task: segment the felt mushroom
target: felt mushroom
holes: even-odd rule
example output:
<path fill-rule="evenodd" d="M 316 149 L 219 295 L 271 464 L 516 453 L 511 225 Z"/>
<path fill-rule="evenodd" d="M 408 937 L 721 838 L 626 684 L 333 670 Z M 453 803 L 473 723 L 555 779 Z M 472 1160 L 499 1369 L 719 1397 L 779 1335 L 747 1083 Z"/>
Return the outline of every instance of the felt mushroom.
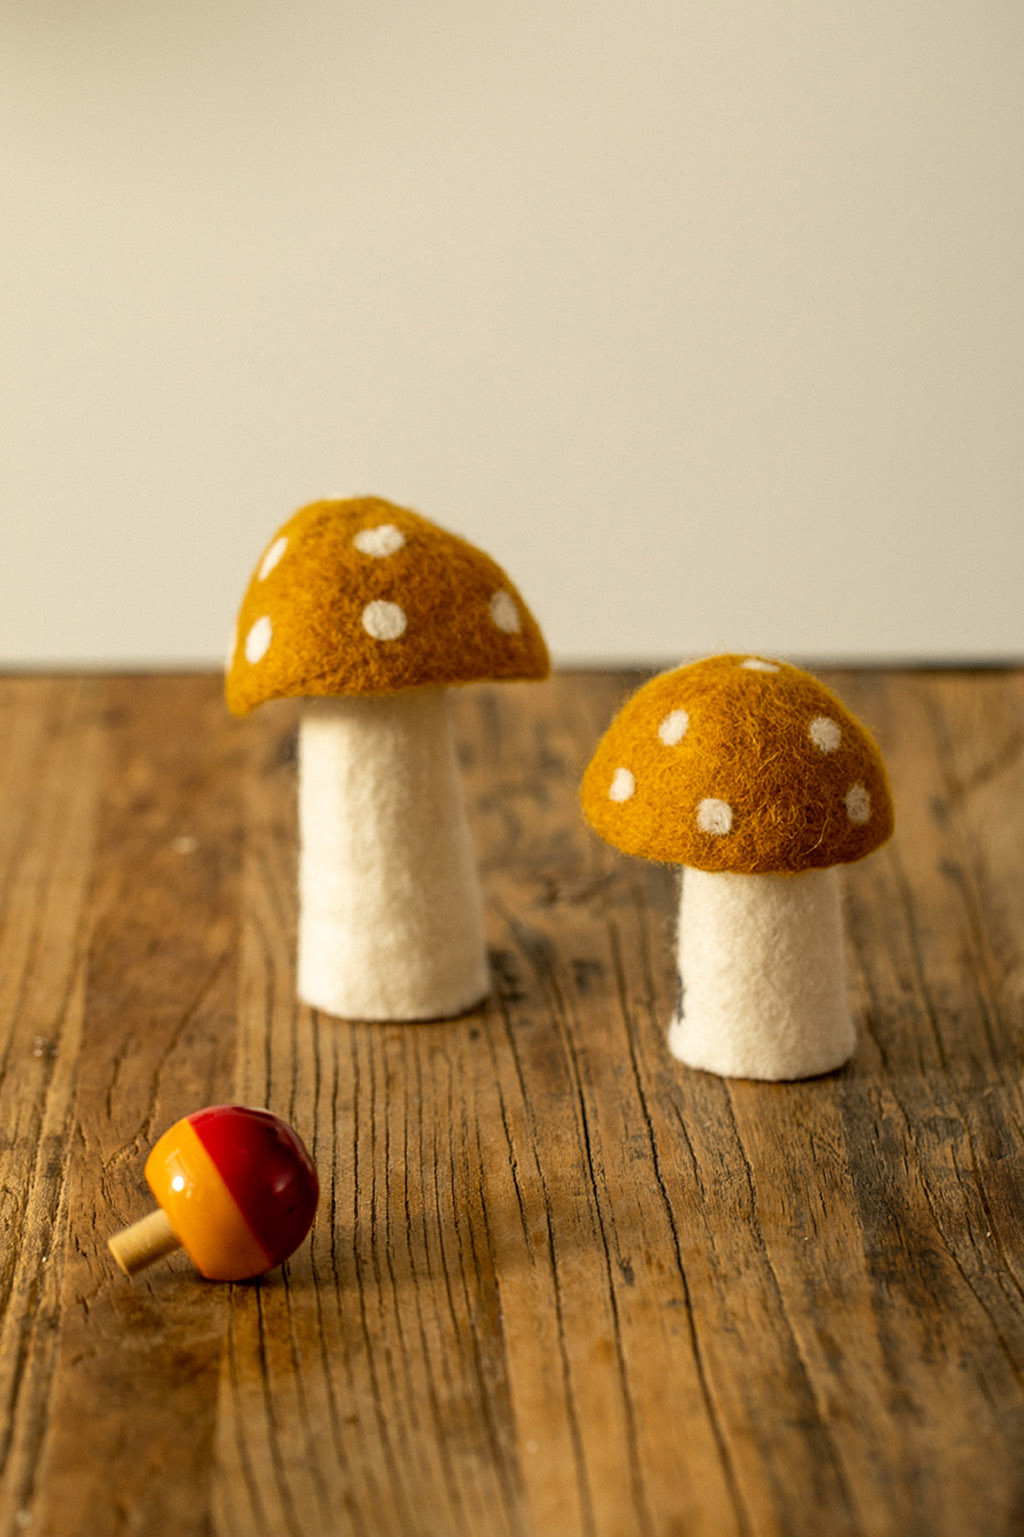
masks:
<path fill-rule="evenodd" d="M 337 1016 L 372 1020 L 411 1020 L 450 1017 L 476 1005 L 489 991 L 482 895 L 461 787 L 450 715 L 449 686 L 485 680 L 540 679 L 549 673 L 548 651 L 535 619 L 508 577 L 489 556 L 413 511 L 371 497 L 314 502 L 298 511 L 271 539 L 245 592 L 226 680 L 227 705 L 238 716 L 276 695 L 305 698 L 299 731 L 299 893 L 298 990 L 303 1001 Z"/>
<path fill-rule="evenodd" d="M 261 1275 L 286 1259 L 305 1238 L 315 1214 L 319 1191 L 317 1174 L 306 1148 L 292 1128 L 270 1111 L 246 1106 L 220 1105 L 199 1110 L 175 1123 L 156 1141 L 143 1170 L 158 1205 L 155 1211 L 112 1237 L 107 1244 L 121 1268 L 130 1276 L 181 1246 L 207 1279 L 236 1281 Z"/>
<path fill-rule="evenodd" d="M 809 1077 L 832 1070 L 850 1058 L 856 1036 L 846 994 L 839 866 L 865 857 L 890 837 L 893 827 L 893 804 L 883 760 L 871 736 L 832 692 L 801 668 L 757 657 L 724 654 L 675 669 L 649 680 L 623 707 L 598 745 L 581 786 L 584 815 L 597 832 L 624 852 L 683 866 L 678 944 L 681 999 L 669 1033 L 670 1052 L 681 1061 L 722 1075 L 773 1080 Z"/>

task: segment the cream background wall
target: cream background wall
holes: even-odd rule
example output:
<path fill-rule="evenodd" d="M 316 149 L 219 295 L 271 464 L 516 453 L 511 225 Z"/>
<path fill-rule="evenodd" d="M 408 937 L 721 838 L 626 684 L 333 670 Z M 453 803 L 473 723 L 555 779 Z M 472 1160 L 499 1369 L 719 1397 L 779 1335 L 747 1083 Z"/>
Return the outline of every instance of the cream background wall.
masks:
<path fill-rule="evenodd" d="M 0 441 L 0 661 L 192 664 L 220 658 L 247 575 L 276 524 L 313 496 L 373 491 L 413 505 L 490 549 L 532 601 L 560 660 L 662 658 L 732 646 L 814 657 L 1020 655 L 1024 485 L 1024 11 L 1010 0 L 775 0 L 631 0 L 630 6 L 571 0 L 210 1 L 202 6 L 11 0 L 0 7 Z"/>

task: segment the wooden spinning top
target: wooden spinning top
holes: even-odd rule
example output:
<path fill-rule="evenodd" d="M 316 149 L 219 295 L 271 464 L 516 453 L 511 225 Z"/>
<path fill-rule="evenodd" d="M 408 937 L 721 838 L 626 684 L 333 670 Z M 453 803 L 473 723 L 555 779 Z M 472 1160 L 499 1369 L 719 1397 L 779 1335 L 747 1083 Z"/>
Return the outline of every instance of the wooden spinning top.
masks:
<path fill-rule="evenodd" d="M 265 1109 L 224 1105 L 205 1108 L 175 1123 L 155 1144 L 145 1164 L 144 1175 L 159 1205 L 155 1211 L 113 1236 L 107 1243 L 119 1266 L 130 1276 L 176 1248 L 183 1247 L 201 1274 L 211 1280 L 237 1281 L 261 1275 L 286 1259 L 306 1237 L 315 1213 L 319 1191 L 316 1170 L 300 1138 L 284 1121 Z"/>

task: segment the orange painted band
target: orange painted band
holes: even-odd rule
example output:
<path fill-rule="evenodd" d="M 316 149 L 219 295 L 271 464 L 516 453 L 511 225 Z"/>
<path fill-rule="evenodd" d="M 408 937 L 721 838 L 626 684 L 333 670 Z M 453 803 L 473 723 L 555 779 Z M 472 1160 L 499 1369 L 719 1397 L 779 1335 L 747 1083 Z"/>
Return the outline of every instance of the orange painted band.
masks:
<path fill-rule="evenodd" d="M 145 1177 L 191 1260 L 205 1277 L 216 1280 L 241 1280 L 266 1272 L 273 1262 L 253 1234 L 207 1150 L 186 1119 L 171 1127 L 154 1146 L 145 1165 Z"/>

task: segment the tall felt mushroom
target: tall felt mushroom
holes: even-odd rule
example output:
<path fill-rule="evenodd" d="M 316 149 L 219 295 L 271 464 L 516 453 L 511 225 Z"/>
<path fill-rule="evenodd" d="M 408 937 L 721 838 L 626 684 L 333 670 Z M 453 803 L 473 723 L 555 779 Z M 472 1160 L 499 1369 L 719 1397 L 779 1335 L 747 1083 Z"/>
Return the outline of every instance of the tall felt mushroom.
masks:
<path fill-rule="evenodd" d="M 846 991 L 838 867 L 868 855 L 891 835 L 894 811 L 885 769 L 875 741 L 836 696 L 808 673 L 779 661 L 723 654 L 651 678 L 625 705 L 604 735 L 583 777 L 582 800 L 585 817 L 599 834 L 625 852 L 683 866 L 678 946 L 681 999 L 668 1036 L 671 1053 L 688 1065 L 728 1076 L 778 1080 L 802 1078 L 830 1071 L 849 1059 L 856 1042 Z"/>
<path fill-rule="evenodd" d="M 225 684 L 228 707 L 239 716 L 275 696 L 302 696 L 306 701 L 299 727 L 299 894 L 298 991 L 304 1002 L 345 1018 L 405 1020 L 449 1017 L 478 1003 L 489 991 L 481 890 L 462 793 L 449 711 L 448 686 L 483 680 L 540 679 L 550 671 L 547 649 L 536 621 L 507 575 L 486 554 L 416 513 L 379 498 L 317 501 L 299 510 L 268 543 L 243 599 Z"/>

